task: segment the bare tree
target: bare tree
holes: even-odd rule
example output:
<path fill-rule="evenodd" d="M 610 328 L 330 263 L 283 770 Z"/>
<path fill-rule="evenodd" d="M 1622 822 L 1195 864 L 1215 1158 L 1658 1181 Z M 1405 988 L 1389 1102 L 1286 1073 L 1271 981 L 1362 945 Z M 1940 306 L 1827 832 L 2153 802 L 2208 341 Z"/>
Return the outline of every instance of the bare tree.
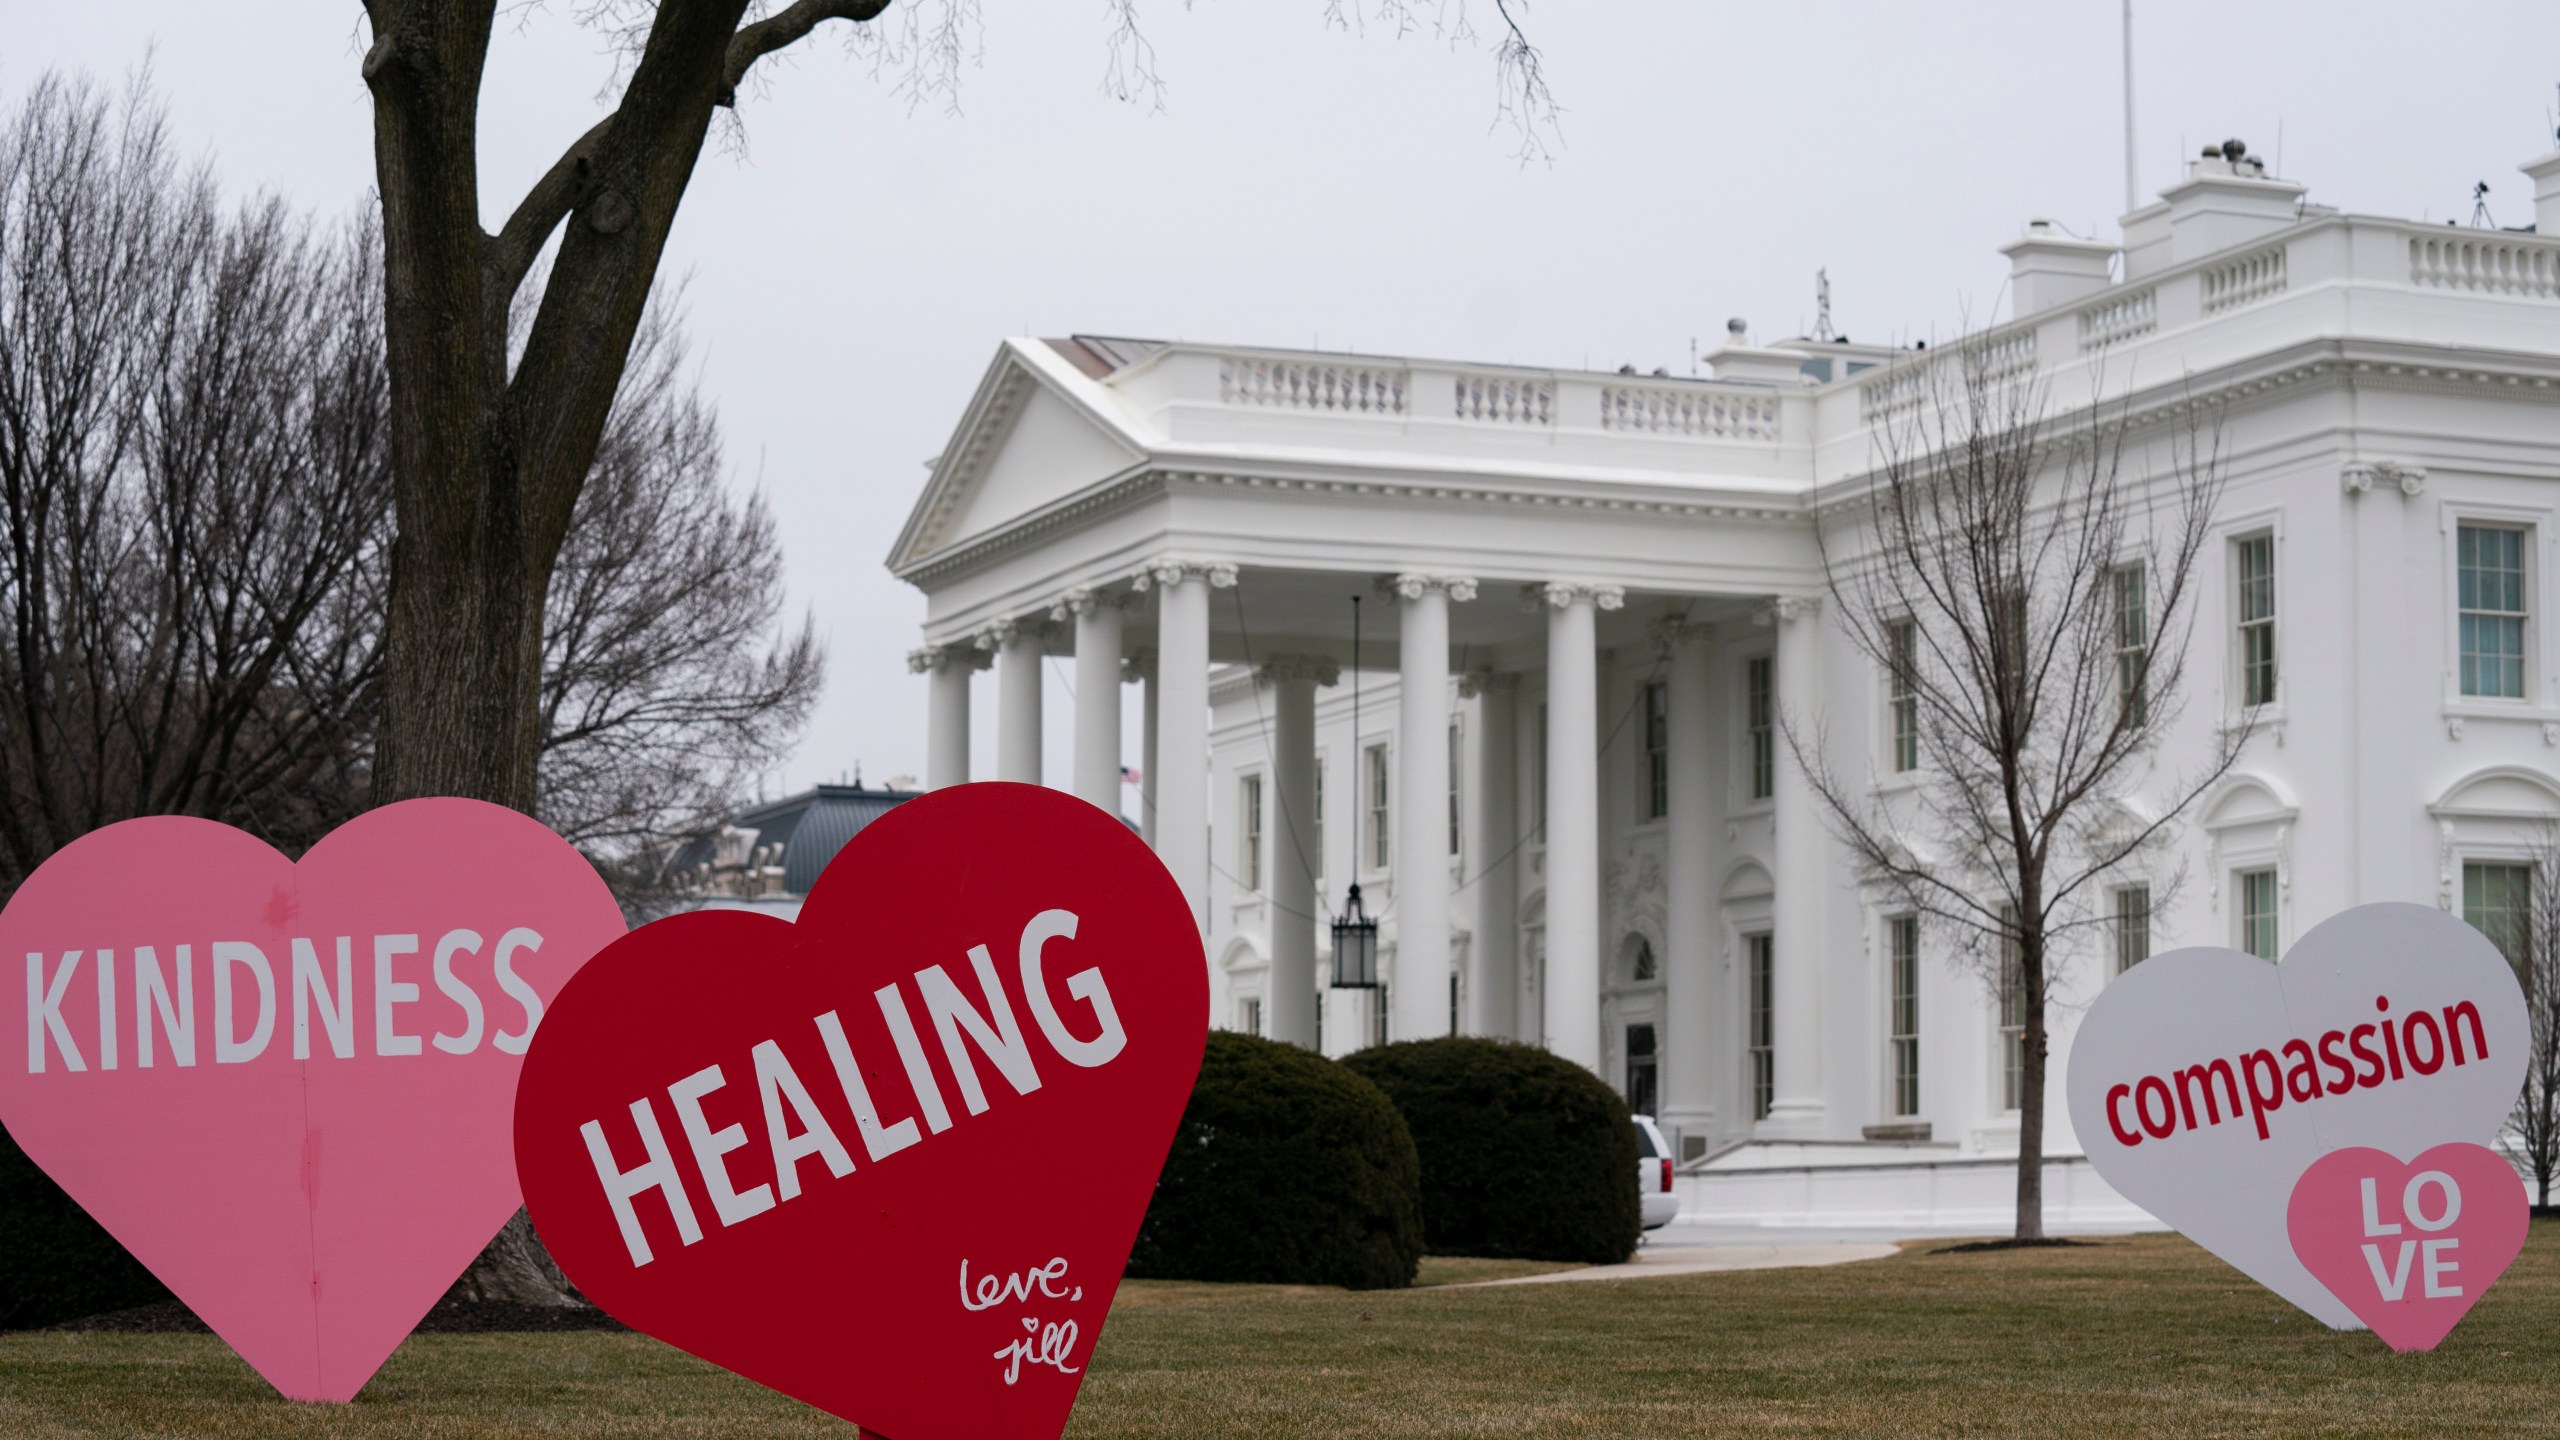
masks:
<path fill-rule="evenodd" d="M 580 14 L 618 39 L 626 59 L 612 111 L 568 147 L 492 234 L 482 230 L 477 150 L 480 91 L 498 0 L 364 0 L 370 40 L 361 68 L 374 100 L 377 184 L 382 203 L 397 558 L 391 574 L 383 697 L 373 780 L 377 799 L 458 793 L 530 810 L 538 803 L 544 698 L 541 674 L 548 589 L 619 392 L 670 230 L 715 116 L 731 110 L 761 61 L 836 20 L 918 100 L 952 95 L 976 34 L 977 0 L 917 0 L 877 26 L 892 0 L 593 0 Z M 1531 129 L 1554 113 L 1536 57 L 1515 21 L 1526 0 L 1498 0 L 1497 66 Z M 1149 91 L 1155 82 L 1132 0 L 1112 0 L 1110 46 L 1124 92 Z M 521 349 L 509 345 L 510 317 L 544 253 L 552 255 Z M 1447 27 L 1466 24 L 1466 0 L 1444 0 L 1434 18 Z M 1419 10 L 1421 0 L 1396 0 L 1389 12 Z"/>
<path fill-rule="evenodd" d="M 1850 643 L 1895 683 L 1897 767 L 1915 774 L 1908 793 L 1882 796 L 1864 777 L 1836 774 L 1806 716 L 1785 716 L 1786 734 L 1837 832 L 1873 883 L 1943 936 L 1989 980 L 2014 1038 L 2019 1138 L 2015 1239 L 2040 1241 L 2048 1012 L 2057 955 L 2072 930 L 2093 923 L 2097 888 L 2137 867 L 2236 758 L 2247 727 L 2216 728 L 2206 759 L 2187 776 L 2160 775 L 2154 758 L 2176 724 L 2199 577 L 2222 479 L 2217 434 L 2190 413 L 2157 433 L 2165 473 L 2126 474 L 2127 418 L 2096 401 L 2061 425 L 2048 423 L 2041 388 L 2007 371 L 2007 353 L 1988 336 L 1908 364 L 1899 416 L 1880 425 L 1878 472 L 1866 513 L 1817 528 L 1828 585 Z"/>
<path fill-rule="evenodd" d="M 225 214 L 205 173 L 178 173 L 159 116 L 138 84 L 117 106 L 84 82 L 43 76 L 0 128 L 0 501 L 9 529 L 0 580 L 0 886 L 12 886 L 58 847 L 92 828 L 134 815 L 176 813 L 222 818 L 296 851 L 353 811 L 371 722 L 389 498 L 375 236 L 363 225 L 325 235 L 271 201 Z"/>
<path fill-rule="evenodd" d="M 2530 1021 L 2525 1081 L 2508 1125 L 2510 1150 L 2531 1175 L 2539 1207 L 2550 1208 L 2555 1180 L 2560 1180 L 2560 835 L 2546 828 L 2536 841 L 2531 870 L 2529 902 L 2510 933 L 2489 936 L 2518 968 Z"/>

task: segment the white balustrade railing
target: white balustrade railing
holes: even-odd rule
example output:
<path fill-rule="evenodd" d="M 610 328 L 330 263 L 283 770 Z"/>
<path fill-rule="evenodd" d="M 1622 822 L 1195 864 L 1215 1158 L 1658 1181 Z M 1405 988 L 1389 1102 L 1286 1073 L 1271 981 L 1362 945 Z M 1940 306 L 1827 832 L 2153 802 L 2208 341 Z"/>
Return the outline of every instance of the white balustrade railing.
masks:
<path fill-rule="evenodd" d="M 1226 404 L 1349 414 L 1406 415 L 1408 407 L 1409 372 L 1403 369 L 1331 362 L 1234 357 L 1220 361 L 1220 400 Z"/>
<path fill-rule="evenodd" d="M 1984 385 L 1995 386 L 2034 376 L 2040 362 L 2039 330 L 2030 328 L 1980 337 L 1962 344 L 1899 362 L 1860 387 L 1861 418 L 1870 424 L 1892 418 L 1920 406 L 1942 380 L 1960 389 L 1978 372 Z"/>
<path fill-rule="evenodd" d="M 2280 244 L 2201 271 L 2202 313 L 2212 315 L 2254 304 L 2284 292 L 2287 287 L 2287 250 Z"/>
<path fill-rule="evenodd" d="M 2440 237 L 2412 237 L 2409 242 L 2410 280 L 2415 286 L 2541 298 L 2560 298 L 2560 247 L 2551 242 L 2456 232 Z"/>
<path fill-rule="evenodd" d="M 1552 379 L 1460 374 L 1454 378 L 1456 415 L 1463 420 L 1491 423 L 1542 426 L 1553 426 L 1555 413 L 1555 383 Z"/>
<path fill-rule="evenodd" d="M 1781 405 L 1775 393 L 1742 393 L 1693 387 L 1604 385 L 1601 390 L 1600 424 L 1603 430 L 1773 442 L 1779 438 Z"/>
<path fill-rule="evenodd" d="M 2077 313 L 2078 346 L 2081 353 L 2094 353 L 2150 335 L 2157 327 L 2157 288 L 2147 287 L 2083 309 Z"/>

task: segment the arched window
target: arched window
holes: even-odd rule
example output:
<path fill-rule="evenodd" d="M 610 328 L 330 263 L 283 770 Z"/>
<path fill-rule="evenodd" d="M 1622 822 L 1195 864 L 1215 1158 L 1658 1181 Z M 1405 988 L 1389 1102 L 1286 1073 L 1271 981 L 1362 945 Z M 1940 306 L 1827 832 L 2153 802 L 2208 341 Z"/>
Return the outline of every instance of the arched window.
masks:
<path fill-rule="evenodd" d="M 1630 979 L 1638 983 L 1649 982 L 1658 978 L 1658 967 L 1655 953 L 1648 940 L 1638 936 L 1633 946 L 1630 959 Z"/>

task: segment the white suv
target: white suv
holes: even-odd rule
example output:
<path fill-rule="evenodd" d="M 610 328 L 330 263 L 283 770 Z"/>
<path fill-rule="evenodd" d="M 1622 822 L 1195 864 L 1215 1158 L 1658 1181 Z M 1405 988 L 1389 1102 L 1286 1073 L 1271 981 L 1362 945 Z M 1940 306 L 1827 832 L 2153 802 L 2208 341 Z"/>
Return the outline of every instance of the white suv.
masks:
<path fill-rule="evenodd" d="M 1664 1226 L 1676 1217 L 1680 1205 L 1673 1187 L 1674 1165 L 1670 1147 L 1652 1117 L 1645 1115 L 1632 1116 L 1638 1143 L 1638 1183 L 1643 1229 L 1649 1231 Z"/>

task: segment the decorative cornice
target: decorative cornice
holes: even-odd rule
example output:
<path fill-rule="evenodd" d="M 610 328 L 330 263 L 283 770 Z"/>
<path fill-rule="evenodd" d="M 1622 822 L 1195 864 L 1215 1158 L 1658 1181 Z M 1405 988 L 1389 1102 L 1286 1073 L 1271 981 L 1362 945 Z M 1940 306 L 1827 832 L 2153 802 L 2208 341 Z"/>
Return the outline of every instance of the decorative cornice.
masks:
<path fill-rule="evenodd" d="M 1405 600 L 1415 600 L 1433 590 L 1441 591 L 1453 602 L 1471 602 L 1477 595 L 1478 581 L 1470 576 L 1399 573 L 1393 577 L 1390 586 L 1397 596 Z"/>
<path fill-rule="evenodd" d="M 1283 654 L 1268 657 L 1256 670 L 1257 678 L 1265 682 L 1308 680 L 1320 686 L 1331 686 L 1339 682 L 1340 665 L 1327 657 L 1309 655 Z"/>
<path fill-rule="evenodd" d="M 2389 460 L 2351 460 L 2341 465 L 2341 478 L 2344 490 L 2351 495 L 2362 495 L 2379 483 L 2396 486 L 2404 496 L 2415 497 L 2423 493 L 2428 472 L 2422 467 Z"/>

